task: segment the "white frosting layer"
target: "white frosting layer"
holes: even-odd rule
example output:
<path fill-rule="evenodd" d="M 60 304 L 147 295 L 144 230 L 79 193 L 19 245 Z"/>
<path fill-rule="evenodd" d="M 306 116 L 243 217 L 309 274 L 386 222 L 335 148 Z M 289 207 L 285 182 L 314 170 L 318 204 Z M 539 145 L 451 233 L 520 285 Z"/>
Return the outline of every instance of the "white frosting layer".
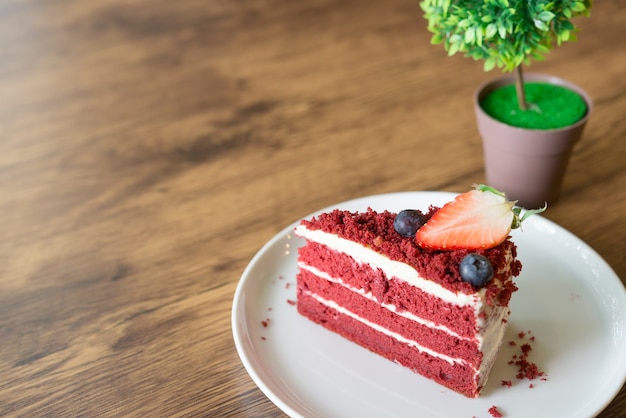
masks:
<path fill-rule="evenodd" d="M 432 281 L 422 279 L 414 268 L 404 263 L 392 260 L 387 257 L 356 242 L 348 240 L 333 234 L 327 233 L 321 230 L 309 230 L 303 225 L 299 225 L 295 230 L 296 235 L 351 256 L 357 263 L 370 265 L 373 270 L 380 269 L 389 277 L 396 277 L 423 291 L 450 303 L 463 307 L 481 304 L 485 293 L 484 289 L 474 294 L 455 293 Z"/>
<path fill-rule="evenodd" d="M 479 380 L 484 385 L 488 376 L 488 372 L 491 368 L 495 360 L 507 327 L 510 311 L 508 307 L 499 307 L 495 309 L 496 315 L 493 316 L 491 323 L 486 326 L 482 341 L 486 342 L 481 348 L 483 355 L 483 360 L 479 372 L 480 377 Z"/>

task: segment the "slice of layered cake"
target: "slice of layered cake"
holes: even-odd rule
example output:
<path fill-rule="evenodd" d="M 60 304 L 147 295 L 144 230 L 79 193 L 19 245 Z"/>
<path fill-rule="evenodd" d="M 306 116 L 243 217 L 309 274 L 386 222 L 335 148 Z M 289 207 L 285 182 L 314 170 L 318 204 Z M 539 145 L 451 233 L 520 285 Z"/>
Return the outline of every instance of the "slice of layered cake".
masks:
<path fill-rule="evenodd" d="M 525 217 L 519 217 L 521 210 L 505 199 L 504 194 L 485 186 L 477 186 L 476 190 L 462 194 L 441 208 L 431 207 L 425 214 L 418 210 L 406 210 L 396 214 L 387 211 L 378 213 L 370 209 L 362 213 L 337 210 L 301 222 L 294 231 L 307 242 L 299 250 L 297 283 L 298 311 L 304 316 L 362 346 L 468 397 L 477 397 L 484 386 L 502 341 L 510 312 L 509 303 L 512 293 L 517 289 L 512 279 L 521 272 L 521 264 L 516 258 L 516 247 L 509 237 L 511 227 L 517 227 Z M 540 211 L 527 211 L 527 216 Z"/>

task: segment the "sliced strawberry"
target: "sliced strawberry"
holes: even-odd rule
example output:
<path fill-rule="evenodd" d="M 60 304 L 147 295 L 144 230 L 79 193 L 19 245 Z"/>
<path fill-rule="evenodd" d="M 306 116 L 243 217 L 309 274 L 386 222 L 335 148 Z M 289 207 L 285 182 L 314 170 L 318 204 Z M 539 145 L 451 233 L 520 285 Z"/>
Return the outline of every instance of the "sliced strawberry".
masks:
<path fill-rule="evenodd" d="M 422 247 L 445 250 L 466 249 L 474 250 L 492 248 L 503 242 L 509 234 L 512 228 L 518 227 L 527 216 L 535 213 L 539 213 L 545 209 L 534 210 L 526 216 L 519 218 L 520 208 L 514 207 L 515 202 L 508 201 L 503 193 L 485 185 L 477 185 L 474 190 L 459 195 L 452 201 L 446 204 L 433 215 L 416 233 L 416 242 Z"/>

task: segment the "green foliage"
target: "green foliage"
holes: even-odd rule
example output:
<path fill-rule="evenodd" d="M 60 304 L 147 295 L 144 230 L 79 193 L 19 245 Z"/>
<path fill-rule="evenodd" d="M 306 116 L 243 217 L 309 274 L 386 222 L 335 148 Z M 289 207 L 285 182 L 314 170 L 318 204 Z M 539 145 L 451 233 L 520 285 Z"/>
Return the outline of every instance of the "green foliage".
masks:
<path fill-rule="evenodd" d="M 556 42 L 559 46 L 562 42 L 575 40 L 576 29 L 570 20 L 577 16 L 589 16 L 593 0 L 422 0 L 420 5 L 428 22 L 428 30 L 433 33 L 431 44 L 442 44 L 450 56 L 458 52 L 477 60 L 484 60 L 484 70 L 488 71 L 497 67 L 505 71 L 512 71 L 523 63 L 529 64 L 531 59 L 542 60 Z"/>

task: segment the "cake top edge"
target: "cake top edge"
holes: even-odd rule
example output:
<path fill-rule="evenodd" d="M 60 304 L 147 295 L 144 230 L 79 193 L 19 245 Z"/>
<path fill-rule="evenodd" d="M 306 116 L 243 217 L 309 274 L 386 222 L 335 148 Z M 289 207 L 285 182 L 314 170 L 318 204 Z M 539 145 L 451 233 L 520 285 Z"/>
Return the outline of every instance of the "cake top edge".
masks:
<path fill-rule="evenodd" d="M 463 280 L 459 270 L 459 266 L 464 257 L 471 253 L 482 255 L 490 261 L 496 274 L 496 279 L 485 284 L 486 292 L 502 296 L 503 286 L 509 286 L 507 299 L 516 289 L 508 276 L 518 276 L 521 271 L 521 264 L 516 258 L 516 246 L 508 236 L 505 241 L 493 248 L 474 250 L 465 249 L 447 250 L 420 247 L 414 237 L 405 237 L 396 232 L 393 222 L 398 214 L 386 210 L 378 212 L 369 207 L 366 211 L 354 211 L 337 209 L 319 214 L 309 219 L 300 220 L 300 226 L 313 231 L 318 230 L 356 242 L 393 260 L 405 263 L 416 269 L 422 278 L 433 281 L 454 292 L 473 294 L 483 286 L 475 286 Z M 439 208 L 431 205 L 425 215 L 428 220 Z M 497 272 L 507 271 L 503 275 Z M 511 268 L 507 269 L 509 263 Z"/>
<path fill-rule="evenodd" d="M 440 207 L 432 205 L 425 212 L 415 209 L 406 209 L 396 214 L 387 210 L 377 212 L 370 207 L 364 212 L 337 209 L 323 213 L 308 220 L 302 220 L 300 225 L 310 230 L 319 230 L 356 242 L 393 260 L 413 266 L 423 278 L 436 282 L 453 291 L 469 294 L 483 288 L 494 294 L 509 294 L 516 290 L 511 278 L 520 274 L 522 265 L 517 258 L 517 248 L 510 236 L 511 230 L 519 228 L 525 219 L 546 210 L 547 204 L 542 208 L 529 210 L 518 206 L 516 201 L 508 200 L 504 193 L 490 186 L 475 183 L 472 190 L 458 195 L 451 201 Z"/>

